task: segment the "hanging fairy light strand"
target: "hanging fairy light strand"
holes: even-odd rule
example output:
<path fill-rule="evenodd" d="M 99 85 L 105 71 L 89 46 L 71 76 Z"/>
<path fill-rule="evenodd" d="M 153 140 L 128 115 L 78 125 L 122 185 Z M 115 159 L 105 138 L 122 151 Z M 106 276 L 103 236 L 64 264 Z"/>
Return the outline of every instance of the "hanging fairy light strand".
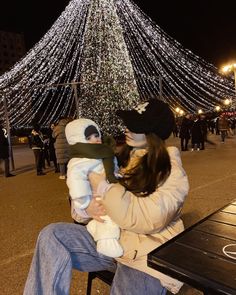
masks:
<path fill-rule="evenodd" d="M 194 112 L 200 104 L 206 109 L 212 109 L 216 102 L 221 100 L 226 95 L 232 95 L 232 82 L 223 78 L 217 73 L 217 69 L 214 66 L 207 63 L 199 57 L 195 55 L 190 51 L 183 48 L 183 46 L 169 36 L 155 24 L 133 3 L 125 0 L 121 2 L 119 13 L 120 18 L 124 17 L 126 18 L 122 21 L 123 29 L 128 31 L 125 35 L 128 40 L 127 43 L 129 47 L 134 38 L 139 46 L 136 46 L 137 50 L 130 50 L 133 60 L 137 59 L 137 56 L 144 60 L 143 64 L 147 64 L 147 59 L 155 64 L 156 73 L 163 77 L 165 84 L 163 96 L 168 100 L 169 95 L 165 89 L 171 86 L 173 95 L 178 97 L 182 104 L 191 105 L 193 101 L 192 107 L 186 109 L 189 111 Z M 140 83 L 144 89 L 146 84 L 145 75 L 139 74 L 143 69 L 135 66 L 134 62 L 135 72 L 138 77 L 142 79 Z M 139 55 L 138 50 L 143 48 L 143 53 Z M 151 71 L 149 75 L 152 76 Z M 178 93 L 175 91 L 179 89 Z"/>

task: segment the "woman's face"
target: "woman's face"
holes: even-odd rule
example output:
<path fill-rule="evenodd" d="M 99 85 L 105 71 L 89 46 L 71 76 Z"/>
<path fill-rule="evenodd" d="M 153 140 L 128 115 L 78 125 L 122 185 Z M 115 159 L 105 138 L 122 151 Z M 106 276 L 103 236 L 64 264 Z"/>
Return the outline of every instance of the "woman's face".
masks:
<path fill-rule="evenodd" d="M 145 148 L 147 146 L 147 142 L 145 134 L 139 134 L 132 132 L 127 129 L 125 130 L 126 144 L 132 147 L 141 148 Z"/>

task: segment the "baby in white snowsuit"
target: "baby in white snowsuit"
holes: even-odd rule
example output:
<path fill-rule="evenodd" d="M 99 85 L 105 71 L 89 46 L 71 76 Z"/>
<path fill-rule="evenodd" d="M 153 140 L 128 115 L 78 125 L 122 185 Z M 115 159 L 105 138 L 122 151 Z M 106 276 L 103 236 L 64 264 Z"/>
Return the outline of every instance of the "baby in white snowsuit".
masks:
<path fill-rule="evenodd" d="M 114 174 L 115 168 L 115 160 L 114 153 L 111 147 L 102 143 L 100 131 L 96 123 L 89 119 L 81 118 L 72 121 L 66 125 L 65 132 L 67 140 L 70 146 L 70 160 L 67 168 L 67 185 L 69 189 L 69 194 L 71 198 L 71 215 L 74 220 L 80 223 L 87 220 L 81 217 L 81 210 L 86 209 L 91 201 L 92 195 L 91 187 L 88 179 L 88 175 L 91 171 L 98 173 L 104 173 L 105 170 L 106 177 L 109 182 L 117 182 Z M 114 223 L 108 215 L 102 216 L 104 222 L 102 223 L 92 219 L 87 225 L 87 229 L 94 239 L 97 244 L 97 251 L 102 254 L 111 257 L 119 257 L 123 255 L 123 249 L 119 243 L 120 231 L 119 227 Z"/>

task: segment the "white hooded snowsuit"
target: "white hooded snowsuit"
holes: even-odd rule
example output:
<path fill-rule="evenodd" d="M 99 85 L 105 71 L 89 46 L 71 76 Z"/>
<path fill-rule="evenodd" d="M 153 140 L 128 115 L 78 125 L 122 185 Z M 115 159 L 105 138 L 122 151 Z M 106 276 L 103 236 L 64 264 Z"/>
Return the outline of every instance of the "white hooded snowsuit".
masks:
<path fill-rule="evenodd" d="M 88 177 L 89 172 L 104 173 L 104 167 L 101 159 L 77 158 L 71 158 L 68 164 L 67 175 L 67 185 L 69 189 L 69 194 L 71 198 L 71 214 L 73 219 L 78 222 L 83 222 L 86 220 L 80 217 L 81 209 L 87 208 L 90 202 L 92 195 L 92 193 Z M 123 255 L 123 250 L 118 241 L 120 236 L 120 228 L 106 215 L 101 218 L 104 219 L 104 224 L 92 219 L 87 225 L 87 229 L 97 243 L 97 250 L 98 252 L 110 257 L 119 257 Z M 82 119 L 77 119 L 67 124 L 65 131 L 66 137 L 69 145 L 73 145 L 77 143 L 88 143 L 85 136 L 85 131 L 87 127 L 94 126 L 101 136 L 99 129 L 96 123 L 88 119 L 80 118 Z"/>

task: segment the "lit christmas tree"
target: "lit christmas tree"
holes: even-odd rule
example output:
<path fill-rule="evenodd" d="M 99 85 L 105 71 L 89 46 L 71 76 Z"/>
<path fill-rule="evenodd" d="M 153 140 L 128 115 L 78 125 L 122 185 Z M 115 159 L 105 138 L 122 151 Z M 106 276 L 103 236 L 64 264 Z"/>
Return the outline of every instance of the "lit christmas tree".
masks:
<path fill-rule="evenodd" d="M 186 112 L 195 112 L 200 108 L 204 111 L 211 110 L 226 97 L 234 97 L 234 85 L 233 80 L 220 75 L 215 67 L 194 54 L 168 35 L 146 15 L 130 0 L 72 0 L 58 19 L 41 40 L 11 70 L 0 77 L 0 91 L 1 99 L 6 98 L 11 126 L 17 127 L 30 125 L 33 118 L 38 118 L 41 124 L 46 125 L 62 116 L 68 116 L 72 117 L 81 116 L 93 119 L 97 122 L 105 133 L 117 133 L 123 128 L 114 114 L 117 109 L 128 109 L 140 101 L 158 95 L 174 109 L 179 105 Z M 4 114 L 3 103 L 0 103 L 0 117 Z"/>
<path fill-rule="evenodd" d="M 104 0 L 96 1 L 91 1 L 87 19 L 84 36 L 84 48 L 81 61 L 81 74 L 80 79 L 82 83 L 80 89 L 80 100 L 79 107 L 81 116 L 90 118 L 97 122 L 104 132 L 112 134 L 117 130 L 121 130 L 122 128 L 115 114 L 115 110 L 122 108 L 129 108 L 137 104 L 139 96 L 132 66 L 124 38 L 122 30 L 113 0 Z"/>

